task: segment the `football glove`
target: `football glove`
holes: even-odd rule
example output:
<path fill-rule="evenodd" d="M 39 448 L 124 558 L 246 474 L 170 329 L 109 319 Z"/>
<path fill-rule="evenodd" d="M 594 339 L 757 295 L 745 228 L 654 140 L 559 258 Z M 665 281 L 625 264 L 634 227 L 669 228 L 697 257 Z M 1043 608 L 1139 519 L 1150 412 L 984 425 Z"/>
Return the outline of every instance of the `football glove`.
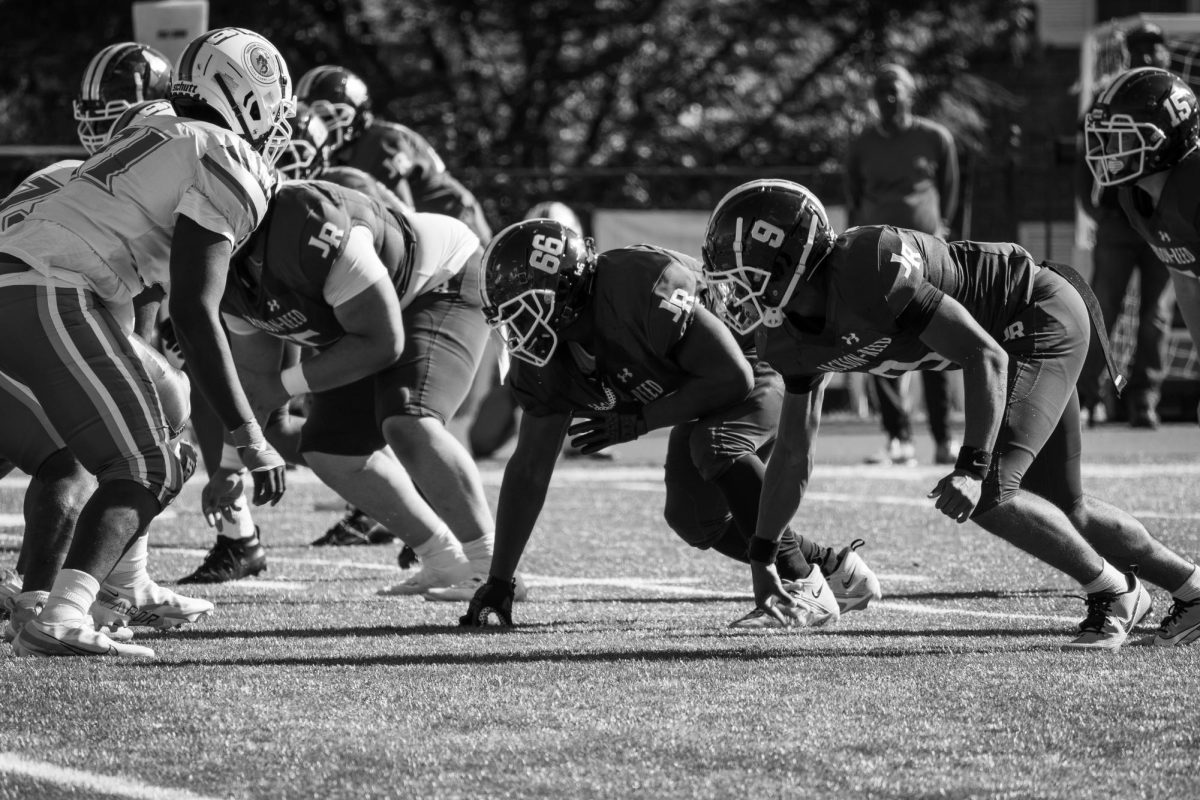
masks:
<path fill-rule="evenodd" d="M 572 436 L 571 445 L 587 456 L 613 445 L 634 440 L 648 431 L 647 426 L 640 409 L 632 412 L 610 411 L 591 411 L 577 412 L 576 419 L 568 429 L 568 434 Z"/>
<path fill-rule="evenodd" d="M 513 626 L 511 614 L 515 591 L 515 579 L 510 578 L 506 579 L 489 576 L 488 580 L 478 589 L 471 600 L 466 614 L 460 617 L 459 624 L 463 627 Z M 491 621 L 494 615 L 495 621 Z"/>

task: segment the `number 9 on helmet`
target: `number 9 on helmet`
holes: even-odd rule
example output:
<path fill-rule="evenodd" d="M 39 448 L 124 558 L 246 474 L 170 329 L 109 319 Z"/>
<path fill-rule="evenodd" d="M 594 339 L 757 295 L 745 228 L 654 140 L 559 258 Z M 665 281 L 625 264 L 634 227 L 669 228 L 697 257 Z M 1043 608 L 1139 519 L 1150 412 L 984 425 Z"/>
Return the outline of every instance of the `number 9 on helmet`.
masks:
<path fill-rule="evenodd" d="M 591 241 L 564 224 L 552 219 L 541 218 L 519 222 L 504 229 L 491 240 L 484 254 L 481 290 L 483 311 L 489 325 L 500 331 L 510 355 L 539 367 L 546 366 L 556 350 L 559 332 L 579 318 L 588 297 L 596 260 Z"/>
<path fill-rule="evenodd" d="M 718 310 L 727 326 L 740 334 L 748 334 L 761 324 L 774 328 L 782 322 L 782 308 L 790 301 L 800 282 L 832 250 L 834 235 L 823 206 L 813 193 L 803 186 L 788 180 L 763 180 L 747 182 L 730 191 L 717 205 L 708 222 L 703 250 L 703 270 L 712 290 L 723 303 Z"/>

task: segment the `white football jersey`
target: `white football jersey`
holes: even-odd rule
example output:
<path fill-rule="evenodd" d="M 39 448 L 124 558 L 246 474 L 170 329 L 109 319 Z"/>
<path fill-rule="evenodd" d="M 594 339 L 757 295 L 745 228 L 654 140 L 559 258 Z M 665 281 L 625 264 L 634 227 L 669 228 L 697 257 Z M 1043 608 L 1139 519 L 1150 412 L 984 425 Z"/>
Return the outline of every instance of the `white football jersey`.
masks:
<path fill-rule="evenodd" d="M 84 162 L 76 159 L 69 159 L 57 162 L 34 173 L 20 183 L 10 194 L 0 201 L 0 232 L 5 231 L 29 215 L 33 207 L 67 182 L 75 169 Z"/>
<path fill-rule="evenodd" d="M 75 285 L 87 285 L 109 304 L 125 304 L 145 288 L 158 285 L 169 292 L 169 254 L 177 215 L 183 215 L 207 229 L 226 237 L 235 247 L 259 225 L 276 182 L 274 170 L 245 141 L 231 131 L 211 124 L 161 115 L 139 120 L 118 134 L 108 145 L 79 166 L 63 186 L 36 203 L 22 221 L 0 234 L 0 251 L 21 259 L 39 273 Z"/>

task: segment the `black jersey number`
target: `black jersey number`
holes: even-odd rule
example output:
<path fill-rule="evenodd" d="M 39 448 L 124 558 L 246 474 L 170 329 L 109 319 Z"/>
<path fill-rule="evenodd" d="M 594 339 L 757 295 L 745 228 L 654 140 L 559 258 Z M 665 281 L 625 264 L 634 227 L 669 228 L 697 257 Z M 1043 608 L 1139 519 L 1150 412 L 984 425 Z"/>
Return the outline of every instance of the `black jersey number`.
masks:
<path fill-rule="evenodd" d="M 156 128 L 145 126 L 137 126 L 126 129 L 116 136 L 106 148 L 80 166 L 78 174 L 112 195 L 112 181 L 169 141 L 170 137 Z"/>

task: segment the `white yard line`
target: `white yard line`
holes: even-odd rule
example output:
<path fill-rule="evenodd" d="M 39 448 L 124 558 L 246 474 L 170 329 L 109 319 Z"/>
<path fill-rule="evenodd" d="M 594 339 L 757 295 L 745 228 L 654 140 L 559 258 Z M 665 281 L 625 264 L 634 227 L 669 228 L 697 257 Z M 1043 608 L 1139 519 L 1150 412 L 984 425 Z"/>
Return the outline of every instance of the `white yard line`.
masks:
<path fill-rule="evenodd" d="M 0 752 L 0 772 L 21 776 L 44 783 L 81 790 L 89 795 L 101 795 L 150 800 L 216 800 L 211 796 L 198 794 L 185 790 L 147 784 L 124 778 L 99 774 L 70 768 L 51 763 L 29 759 L 11 752 Z"/>

